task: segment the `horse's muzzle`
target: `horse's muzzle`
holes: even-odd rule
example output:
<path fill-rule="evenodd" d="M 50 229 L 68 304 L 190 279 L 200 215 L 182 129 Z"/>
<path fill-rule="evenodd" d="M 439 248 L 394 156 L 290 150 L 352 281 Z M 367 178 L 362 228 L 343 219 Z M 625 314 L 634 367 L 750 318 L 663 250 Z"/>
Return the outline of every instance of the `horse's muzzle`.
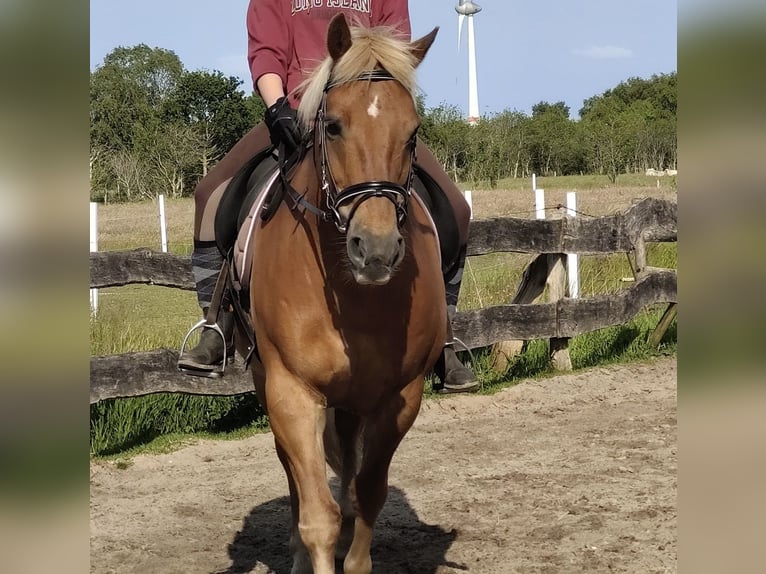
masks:
<path fill-rule="evenodd" d="M 350 231 L 347 237 L 347 250 L 354 278 L 360 285 L 384 285 L 388 283 L 404 257 L 405 251 L 404 241 L 397 229 L 383 235 L 375 235 L 364 230 Z"/>

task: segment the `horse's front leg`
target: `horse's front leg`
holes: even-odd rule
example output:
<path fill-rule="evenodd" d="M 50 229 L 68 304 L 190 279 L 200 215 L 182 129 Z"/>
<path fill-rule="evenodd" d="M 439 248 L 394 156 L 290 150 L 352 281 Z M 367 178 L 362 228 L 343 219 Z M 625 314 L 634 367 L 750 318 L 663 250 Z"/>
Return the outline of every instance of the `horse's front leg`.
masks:
<path fill-rule="evenodd" d="M 401 392 L 379 407 L 374 415 L 365 421 L 361 467 L 353 485 L 353 496 L 357 513 L 355 520 L 353 541 L 344 561 L 344 574 L 369 574 L 372 569 L 370 550 L 374 523 L 386 500 L 388 489 L 388 472 L 391 461 L 397 447 L 412 425 L 419 411 L 425 379 L 421 376 L 406 386 Z"/>
<path fill-rule="evenodd" d="M 336 499 L 340 506 L 342 515 L 342 524 L 336 551 L 336 558 L 341 560 L 345 557 L 353 538 L 354 530 L 355 512 L 351 498 L 350 488 L 358 470 L 360 451 L 359 436 L 361 421 L 358 416 L 343 410 L 333 409 L 328 409 L 324 438 L 327 460 L 340 480 L 339 488 Z"/>
<path fill-rule="evenodd" d="M 310 558 L 307 550 L 302 540 L 298 529 L 299 519 L 299 501 L 296 486 L 291 471 L 287 456 L 284 450 L 278 441 L 275 441 L 277 454 L 279 459 L 283 466 L 288 480 L 290 498 L 291 514 L 291 530 L 290 534 L 289 547 L 293 560 L 291 574 L 310 573 L 312 570 Z"/>
<path fill-rule="evenodd" d="M 340 528 L 340 511 L 332 496 L 327 482 L 324 449 L 322 443 L 322 436 L 325 424 L 325 409 L 318 397 L 310 392 L 306 385 L 285 371 L 279 371 L 269 366 L 265 389 L 271 426 L 280 456 L 290 481 L 294 520 L 293 539 L 297 517 L 297 531 L 310 559 L 314 574 L 334 574 L 334 552 Z M 293 540 L 294 555 L 293 574 L 305 571 L 305 556 L 301 556 L 303 549 Z M 294 508 L 297 499 L 298 510 Z"/>

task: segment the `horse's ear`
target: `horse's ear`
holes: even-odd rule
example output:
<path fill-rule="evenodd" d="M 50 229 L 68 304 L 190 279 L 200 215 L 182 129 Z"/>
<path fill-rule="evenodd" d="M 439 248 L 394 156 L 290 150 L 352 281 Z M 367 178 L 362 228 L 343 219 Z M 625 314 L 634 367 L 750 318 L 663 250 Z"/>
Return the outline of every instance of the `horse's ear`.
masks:
<path fill-rule="evenodd" d="M 338 13 L 331 21 L 328 28 L 327 41 L 328 52 L 332 59 L 336 61 L 345 54 L 352 44 L 351 33 L 343 13 Z"/>
<path fill-rule="evenodd" d="M 413 55 L 416 59 L 419 66 L 434 41 L 439 30 L 438 25 L 428 34 L 410 44 L 410 49 Z"/>

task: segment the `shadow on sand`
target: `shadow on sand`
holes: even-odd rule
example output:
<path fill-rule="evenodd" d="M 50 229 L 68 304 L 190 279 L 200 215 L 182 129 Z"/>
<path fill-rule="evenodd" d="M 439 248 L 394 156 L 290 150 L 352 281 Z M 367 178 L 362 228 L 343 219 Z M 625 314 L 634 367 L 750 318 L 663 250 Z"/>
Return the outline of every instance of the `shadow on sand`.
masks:
<path fill-rule="evenodd" d="M 443 565 L 455 570 L 467 570 L 466 566 L 446 561 L 446 553 L 457 536 L 457 531 L 446 531 L 439 526 L 422 523 L 409 503 L 404 492 L 395 487 L 390 487 L 386 503 L 376 523 L 372 547 L 373 572 L 391 574 L 435 574 L 438 567 Z M 271 574 L 289 574 L 292 562 L 288 548 L 290 521 L 289 497 L 281 497 L 255 507 L 243 521 L 243 525 L 229 545 L 228 552 L 232 565 L 217 574 L 238 574 L 251 572 L 259 564 L 266 566 Z M 337 572 L 342 572 L 342 563 L 336 563 Z"/>

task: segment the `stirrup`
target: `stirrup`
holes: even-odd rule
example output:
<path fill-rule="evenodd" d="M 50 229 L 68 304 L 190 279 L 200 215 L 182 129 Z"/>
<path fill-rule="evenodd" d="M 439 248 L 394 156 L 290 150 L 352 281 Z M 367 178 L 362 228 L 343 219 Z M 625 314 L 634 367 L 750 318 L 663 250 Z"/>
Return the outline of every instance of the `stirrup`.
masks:
<path fill-rule="evenodd" d="M 471 365 L 475 365 L 475 358 L 470 348 L 461 340 L 453 335 L 452 340 L 445 342 L 444 347 L 454 347 L 457 342 L 462 349 L 468 352 L 471 364 Z"/>
<path fill-rule="evenodd" d="M 211 329 L 220 336 L 223 344 L 223 360 L 220 366 L 215 365 L 211 365 L 211 369 L 197 369 L 190 367 L 184 367 L 177 363 L 177 367 L 180 372 L 192 375 L 210 378 L 220 378 L 223 376 L 228 359 L 227 354 L 227 346 L 224 334 L 220 326 L 216 323 L 209 324 L 207 319 L 202 319 L 189 330 L 183 340 L 179 354 L 179 362 L 184 353 L 187 342 L 192 333 L 199 329 Z"/>

